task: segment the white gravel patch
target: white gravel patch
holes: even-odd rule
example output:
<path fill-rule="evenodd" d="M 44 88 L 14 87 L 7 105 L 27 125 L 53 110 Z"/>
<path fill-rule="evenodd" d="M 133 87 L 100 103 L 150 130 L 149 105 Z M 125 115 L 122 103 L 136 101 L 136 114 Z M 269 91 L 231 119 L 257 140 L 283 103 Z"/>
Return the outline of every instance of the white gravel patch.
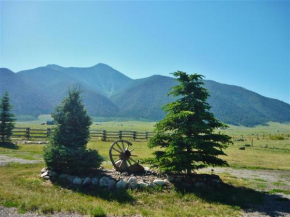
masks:
<path fill-rule="evenodd" d="M 17 158 L 10 157 L 3 155 L 0 154 L 0 167 L 3 166 L 4 166 L 10 163 L 14 163 L 27 164 L 31 164 L 36 163 L 43 162 L 43 160 L 28 160 Z"/>

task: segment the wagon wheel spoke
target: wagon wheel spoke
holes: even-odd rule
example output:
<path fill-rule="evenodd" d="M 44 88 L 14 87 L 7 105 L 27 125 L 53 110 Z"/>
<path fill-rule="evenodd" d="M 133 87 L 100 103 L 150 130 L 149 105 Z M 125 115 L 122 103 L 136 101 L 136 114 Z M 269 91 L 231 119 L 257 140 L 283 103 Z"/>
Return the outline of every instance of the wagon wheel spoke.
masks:
<path fill-rule="evenodd" d="M 134 150 L 135 149 L 131 149 L 130 152 L 133 152 Z"/>
<path fill-rule="evenodd" d="M 125 151 L 124 142 L 122 140 L 122 146 L 124 151 Z"/>
<path fill-rule="evenodd" d="M 127 160 L 130 165 L 131 166 L 132 166 L 132 162 L 131 164 L 130 159 Z"/>
<path fill-rule="evenodd" d="M 135 163 L 139 164 L 139 159 L 138 162 L 132 158 L 129 159 L 131 160 Z"/>
<path fill-rule="evenodd" d="M 121 154 L 121 152 L 113 147 L 111 148 Z"/>
<path fill-rule="evenodd" d="M 115 143 L 121 151 L 122 153 L 124 151 L 119 145 L 117 142 Z"/>
<path fill-rule="evenodd" d="M 113 162 L 116 164 L 119 160 L 122 160 L 119 158 Z"/>

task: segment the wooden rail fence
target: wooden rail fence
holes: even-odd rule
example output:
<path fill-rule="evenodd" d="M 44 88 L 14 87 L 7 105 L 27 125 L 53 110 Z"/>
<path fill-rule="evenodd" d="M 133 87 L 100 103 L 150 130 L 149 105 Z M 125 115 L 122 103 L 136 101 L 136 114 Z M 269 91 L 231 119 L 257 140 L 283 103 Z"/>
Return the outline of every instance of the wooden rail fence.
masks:
<path fill-rule="evenodd" d="M 95 130 L 90 130 L 90 133 L 91 139 L 98 138 L 99 138 L 104 141 L 112 139 L 121 139 L 126 138 L 124 139 L 143 140 L 147 140 L 153 136 L 153 132 L 149 132 L 127 131 L 117 131 Z M 16 127 L 13 131 L 12 138 L 26 139 L 30 140 L 31 139 L 48 139 L 53 131 L 53 128 L 41 129 L 26 128 Z M 233 143 L 234 142 L 241 141 L 251 143 L 253 146 L 253 140 L 265 139 L 269 139 L 271 136 L 280 135 L 284 137 L 286 139 L 290 139 L 290 134 L 283 135 L 278 133 L 270 134 L 258 133 L 260 134 L 253 134 L 235 135 L 231 135 Z"/>
<path fill-rule="evenodd" d="M 153 132 L 147 132 L 127 131 L 116 131 L 96 130 L 91 130 L 90 133 L 91 138 L 100 138 L 104 141 L 108 140 L 109 139 L 122 139 L 124 138 L 136 140 L 147 140 L 153 136 Z M 28 139 L 28 140 L 36 138 L 41 139 L 48 139 L 50 136 L 53 130 L 52 128 L 42 129 L 24 128 L 16 127 L 18 128 L 14 128 L 12 136 L 12 138 Z"/>

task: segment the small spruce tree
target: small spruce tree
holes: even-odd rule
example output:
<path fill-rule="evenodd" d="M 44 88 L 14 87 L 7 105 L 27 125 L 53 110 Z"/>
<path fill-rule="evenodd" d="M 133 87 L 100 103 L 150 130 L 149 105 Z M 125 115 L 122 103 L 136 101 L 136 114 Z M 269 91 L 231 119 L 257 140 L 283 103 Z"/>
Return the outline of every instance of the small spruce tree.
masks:
<path fill-rule="evenodd" d="M 0 130 L 1 142 L 6 142 L 10 141 L 10 138 L 12 134 L 12 130 L 14 129 L 15 123 L 15 116 L 11 111 L 13 107 L 10 103 L 10 100 L 8 92 L 5 92 L 2 97 L 1 99 L 0 106 Z"/>
<path fill-rule="evenodd" d="M 214 130 L 220 127 L 228 127 L 219 122 L 209 110 L 210 106 L 206 101 L 209 95 L 207 91 L 203 86 L 202 75 L 195 74 L 189 75 L 181 70 L 173 73 L 179 84 L 171 88 L 171 92 L 167 95 L 172 95 L 178 99 L 164 106 L 166 114 L 165 118 L 156 124 L 155 135 L 150 140 L 148 144 L 149 148 L 160 147 L 160 150 L 154 152 L 155 158 L 149 159 L 153 167 L 158 167 L 161 171 L 166 172 L 180 173 L 185 172 L 189 176 L 193 171 L 208 166 L 206 165 L 218 166 L 227 165 L 227 162 L 217 157 L 226 154 L 222 151 L 230 144 L 230 137 L 226 135 L 221 135 L 214 132 Z"/>
<path fill-rule="evenodd" d="M 68 95 L 56 109 L 52 116 L 56 124 L 56 128 L 55 128 L 49 145 L 44 148 L 44 159 L 48 168 L 59 172 L 73 174 L 85 174 L 91 169 L 99 167 L 103 160 L 103 157 L 99 154 L 97 150 L 85 149 L 90 137 L 89 129 L 92 122 L 91 118 L 89 117 L 80 97 L 81 91 L 75 87 L 73 89 L 68 91 Z"/>

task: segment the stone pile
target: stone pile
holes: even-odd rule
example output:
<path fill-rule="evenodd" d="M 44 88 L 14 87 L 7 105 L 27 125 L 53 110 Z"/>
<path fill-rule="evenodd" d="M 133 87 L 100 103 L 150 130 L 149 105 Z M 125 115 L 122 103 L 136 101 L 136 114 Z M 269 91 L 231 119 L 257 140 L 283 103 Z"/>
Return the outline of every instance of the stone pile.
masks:
<path fill-rule="evenodd" d="M 87 177 L 82 177 L 74 176 L 67 174 L 59 174 L 53 171 L 46 168 L 41 169 L 41 177 L 46 180 L 57 181 L 65 181 L 71 184 L 81 186 L 86 186 L 97 187 L 97 186 L 111 190 L 120 189 L 139 189 L 154 188 L 160 186 L 172 189 L 173 185 L 180 186 L 184 188 L 190 188 L 194 187 L 199 188 L 204 188 L 216 186 L 220 185 L 222 182 L 218 175 L 198 174 L 193 174 L 190 178 L 183 176 L 173 175 L 159 174 L 146 168 L 144 172 L 139 174 L 130 174 L 126 172 L 121 173 L 114 170 L 99 170 L 95 176 Z"/>

